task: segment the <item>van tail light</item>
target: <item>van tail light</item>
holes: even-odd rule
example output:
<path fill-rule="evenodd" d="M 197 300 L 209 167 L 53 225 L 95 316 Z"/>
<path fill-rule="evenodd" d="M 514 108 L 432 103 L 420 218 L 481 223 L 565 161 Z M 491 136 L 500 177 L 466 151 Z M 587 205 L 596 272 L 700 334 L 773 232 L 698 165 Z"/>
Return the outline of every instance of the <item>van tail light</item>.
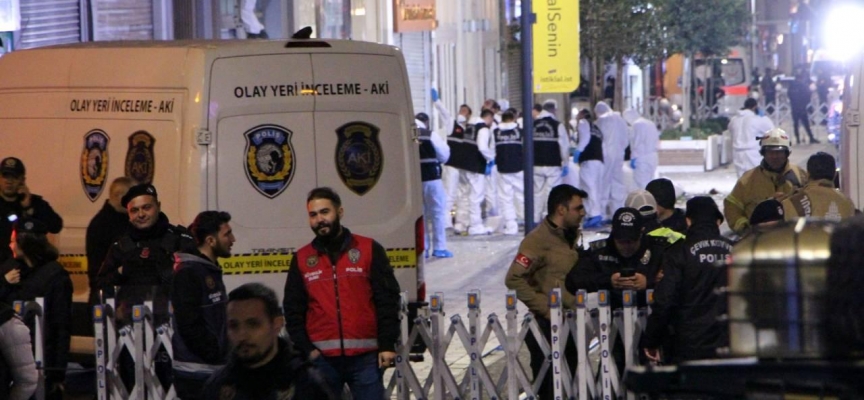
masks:
<path fill-rule="evenodd" d="M 423 216 L 420 216 L 415 223 L 415 243 L 417 266 L 417 301 L 421 302 L 425 301 L 426 295 L 426 287 L 423 272 L 425 245 L 425 221 Z"/>

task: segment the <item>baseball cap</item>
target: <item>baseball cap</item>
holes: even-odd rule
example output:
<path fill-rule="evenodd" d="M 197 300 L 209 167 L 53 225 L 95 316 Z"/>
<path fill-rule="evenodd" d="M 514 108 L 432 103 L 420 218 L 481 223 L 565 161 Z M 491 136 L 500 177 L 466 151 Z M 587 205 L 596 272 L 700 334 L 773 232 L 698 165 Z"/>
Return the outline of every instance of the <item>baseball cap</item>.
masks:
<path fill-rule="evenodd" d="M 130 201 L 136 197 L 143 195 L 149 195 L 154 197 L 154 199 L 158 200 L 158 195 L 156 190 L 154 186 L 150 184 L 140 184 L 130 188 L 128 192 L 122 197 L 121 201 L 121 205 L 125 208 Z"/>
<path fill-rule="evenodd" d="M 23 163 L 20 159 L 13 157 L 8 157 L 0 161 L 0 174 L 4 175 L 11 175 L 19 177 L 25 175 L 25 168 Z"/>
<path fill-rule="evenodd" d="M 624 207 L 617 210 L 613 216 L 611 236 L 614 239 L 631 240 L 635 240 L 639 239 L 642 233 L 642 217 L 637 209 L 628 207 Z"/>
<path fill-rule="evenodd" d="M 691 221 L 713 221 L 717 220 L 724 221 L 724 216 L 720 211 L 715 201 L 711 197 L 705 196 L 696 196 L 687 201 L 685 217 L 691 219 Z"/>
<path fill-rule="evenodd" d="M 22 217 L 16 221 L 14 228 L 15 232 L 30 233 L 40 235 L 46 235 L 48 232 L 47 228 L 44 223 L 37 219 L 30 217 Z"/>
<path fill-rule="evenodd" d="M 781 203 L 775 199 L 768 199 L 758 204 L 749 218 L 750 225 L 754 226 L 758 224 L 775 221 L 780 221 L 784 220 L 785 212 Z"/>
<path fill-rule="evenodd" d="M 643 217 L 649 217 L 654 214 L 656 214 L 656 207 L 657 205 L 653 195 L 646 190 L 636 190 L 628 194 L 625 204 L 626 207 L 637 209 Z"/>

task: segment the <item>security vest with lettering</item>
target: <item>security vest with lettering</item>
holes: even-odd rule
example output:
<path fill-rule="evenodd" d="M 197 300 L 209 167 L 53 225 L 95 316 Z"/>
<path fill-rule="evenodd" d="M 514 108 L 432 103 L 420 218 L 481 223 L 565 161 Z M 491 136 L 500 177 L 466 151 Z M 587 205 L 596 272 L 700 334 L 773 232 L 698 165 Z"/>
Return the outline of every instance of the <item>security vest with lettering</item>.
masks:
<path fill-rule="evenodd" d="M 326 356 L 354 356 L 378 350 L 376 309 L 373 303 L 370 280 L 373 240 L 353 233 L 351 241 L 346 250 L 339 254 L 334 265 L 325 251 L 319 251 L 311 243 L 300 249 L 297 253 L 298 260 L 297 264 L 308 294 L 308 307 L 306 317 L 306 329 L 312 343 Z"/>
<path fill-rule="evenodd" d="M 558 142 L 558 129 L 560 122 L 549 116 L 535 120 L 534 131 L 534 166 L 553 166 L 560 167 L 562 163 L 560 150 L 560 146 Z"/>
<path fill-rule="evenodd" d="M 467 171 L 481 174 L 485 173 L 486 163 L 485 159 L 479 151 L 476 140 L 476 136 L 480 129 L 486 127 L 485 122 L 473 125 L 469 125 L 457 135 L 457 131 L 454 128 L 454 133 L 448 138 L 448 142 L 451 152 L 450 157 L 446 165 Z"/>
<path fill-rule="evenodd" d="M 420 145 L 421 178 L 423 182 L 441 179 L 441 166 L 438 160 L 436 151 L 431 141 L 431 130 L 424 128 L 418 128 Z"/>
<path fill-rule="evenodd" d="M 515 173 L 523 171 L 523 135 L 517 124 L 513 123 L 503 123 L 499 125 L 499 129 L 494 132 L 494 136 L 496 148 L 496 154 L 495 163 L 499 173 Z"/>
<path fill-rule="evenodd" d="M 591 137 L 588 144 L 584 150 L 579 156 L 578 161 L 580 163 L 593 160 L 603 162 L 602 142 L 603 138 L 602 132 L 594 123 L 590 123 L 590 133 Z"/>

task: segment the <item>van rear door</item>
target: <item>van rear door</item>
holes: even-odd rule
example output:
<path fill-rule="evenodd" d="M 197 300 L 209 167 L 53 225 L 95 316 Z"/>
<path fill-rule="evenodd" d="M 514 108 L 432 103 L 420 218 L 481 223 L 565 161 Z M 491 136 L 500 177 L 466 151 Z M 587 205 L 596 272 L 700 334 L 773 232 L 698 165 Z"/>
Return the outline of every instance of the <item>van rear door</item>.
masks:
<path fill-rule="evenodd" d="M 407 291 L 411 300 L 416 299 L 418 290 L 417 223 L 422 214 L 421 182 L 419 174 L 419 152 L 412 133 L 413 113 L 406 75 L 400 59 L 393 55 L 355 54 L 312 54 L 311 59 L 315 85 L 316 168 L 319 186 L 330 186 L 340 193 L 345 211 L 344 224 L 355 233 L 372 237 L 386 248 L 402 290 Z"/>

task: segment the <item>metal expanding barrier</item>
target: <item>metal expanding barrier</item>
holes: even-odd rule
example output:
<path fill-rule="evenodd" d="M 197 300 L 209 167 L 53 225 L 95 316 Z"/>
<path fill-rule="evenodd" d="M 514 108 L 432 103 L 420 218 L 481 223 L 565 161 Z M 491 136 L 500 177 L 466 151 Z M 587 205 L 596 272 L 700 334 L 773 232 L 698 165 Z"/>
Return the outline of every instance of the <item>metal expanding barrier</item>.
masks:
<path fill-rule="evenodd" d="M 13 309 L 17 315 L 25 321 L 33 321 L 32 328 L 34 359 L 38 375 L 38 381 L 37 388 L 34 394 L 35 400 L 44 400 L 46 387 L 45 378 L 44 333 L 44 298 L 39 297 L 32 301 L 15 301 L 13 304 Z"/>
<path fill-rule="evenodd" d="M 428 318 L 419 317 L 412 322 L 414 328 L 409 335 L 407 314 L 403 297 L 402 336 L 397 349 L 396 370 L 387 386 L 387 398 L 395 394 L 398 399 L 482 398 L 483 394 L 492 399 L 518 399 L 521 391 L 529 398 L 535 398 L 546 374 L 551 374 L 555 398 L 624 398 L 635 399 L 635 395 L 626 391 L 613 354 L 613 347 L 619 336 L 623 342 L 625 367 L 638 366 L 638 341 L 644 329 L 650 309 L 637 307 L 635 292 L 627 291 L 623 293 L 623 310 L 612 310 L 608 291 L 596 293 L 597 309 L 589 308 L 588 293 L 580 290 L 577 294 L 577 310 L 565 310 L 561 303 L 561 289 L 554 289 L 549 295 L 551 331 L 550 338 L 544 336 L 533 314 L 527 312 L 519 323 L 516 294 L 512 291 L 506 295 L 506 314 L 503 324 L 495 313 L 482 317 L 479 290 L 467 293 L 468 312 L 467 324 L 459 314 L 446 319 L 443 311 L 444 301 L 441 292 L 431 296 Z M 533 381 L 518 356 L 528 334 L 534 335 L 548 362 Z M 432 368 L 425 380 L 419 379 L 409 359 L 410 346 L 419 338 L 425 343 L 432 361 Z M 506 365 L 500 375 L 495 378 L 484 361 L 482 351 L 493 334 L 505 351 Z M 470 367 L 459 381 L 444 358 L 449 348 L 456 343 L 464 347 L 470 360 Z M 576 345 L 578 361 L 575 366 L 567 365 L 564 354 L 568 341 Z M 647 291 L 648 305 L 653 299 L 653 291 Z M 599 362 L 588 359 L 591 354 L 599 355 Z"/>
<path fill-rule="evenodd" d="M 638 365 L 639 355 L 638 342 L 651 309 L 637 307 L 636 292 L 623 292 L 623 309 L 612 310 L 608 291 L 589 294 L 580 290 L 576 295 L 576 310 L 562 308 L 561 289 L 555 289 L 549 294 L 551 335 L 546 338 L 532 313 L 527 313 L 519 320 L 516 294 L 511 291 L 505 296 L 506 314 L 503 321 L 494 313 L 482 316 L 480 291 L 467 292 L 468 313 L 465 319 L 460 314 L 445 318 L 443 293 L 431 295 L 428 315 L 409 321 L 406 296 L 403 292 L 400 316 L 401 336 L 398 344 L 395 370 L 387 384 L 386 397 L 426 399 L 465 398 L 518 399 L 522 392 L 529 398 L 535 398 L 545 377 L 551 374 L 555 398 L 622 398 L 635 399 L 635 395 L 626 391 L 612 349 L 619 337 L 623 345 L 625 368 Z M 93 308 L 95 331 L 97 399 L 166 400 L 177 398 L 173 386 L 163 387 L 156 372 L 157 355 L 163 347 L 169 358 L 174 358 L 170 339 L 174 332 L 169 323 L 153 326 L 152 301 L 132 307 L 132 324 L 117 329 L 114 299 L 107 299 L 105 304 Z M 538 377 L 534 380 L 530 371 L 518 357 L 529 333 L 535 338 L 547 360 Z M 483 350 L 494 336 L 505 353 L 503 370 L 499 374 L 493 373 L 483 356 Z M 411 348 L 419 339 L 426 346 L 424 357 L 431 360 L 431 368 L 425 377 L 418 376 L 415 364 L 411 363 Z M 470 361 L 469 367 L 461 378 L 447 362 L 448 351 L 462 345 Z M 125 349 L 134 363 L 134 386 L 128 389 L 121 374 L 120 359 Z M 564 354 L 568 343 L 574 343 L 577 354 L 576 365 L 568 365 Z M 37 364 L 41 359 L 41 346 L 37 346 Z M 651 303 L 653 293 L 649 289 L 647 303 Z M 37 325 L 37 336 L 41 331 L 41 325 Z"/>

